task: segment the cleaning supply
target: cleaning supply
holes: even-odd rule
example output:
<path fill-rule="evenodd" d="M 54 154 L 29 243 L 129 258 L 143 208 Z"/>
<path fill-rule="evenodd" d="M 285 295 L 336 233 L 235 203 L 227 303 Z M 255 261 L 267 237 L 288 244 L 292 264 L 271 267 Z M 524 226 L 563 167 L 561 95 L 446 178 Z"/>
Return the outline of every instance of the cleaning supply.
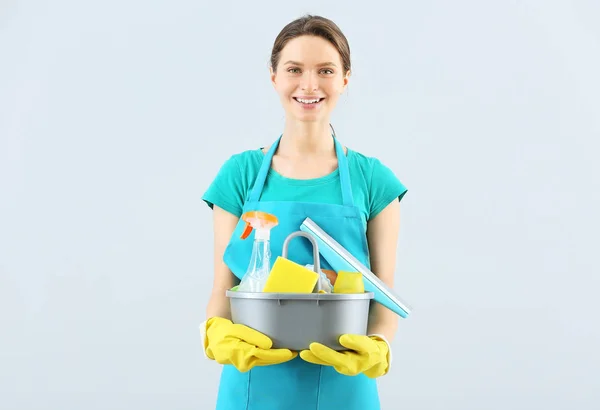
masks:
<path fill-rule="evenodd" d="M 320 277 L 319 269 L 320 270 L 317 245 L 311 235 L 300 231 L 296 231 L 289 235 L 284 242 L 283 246 L 282 255 L 277 258 L 267 280 L 263 292 L 290 293 L 309 293 L 320 290 L 317 285 Z M 313 266 L 314 270 L 312 271 L 301 265 L 287 259 L 288 249 L 290 240 L 300 236 L 305 237 L 310 240 L 313 245 L 313 251 L 315 256 L 315 261 Z"/>
<path fill-rule="evenodd" d="M 272 340 L 265 335 L 249 327 L 239 324 L 233 324 L 230 320 L 220 317 L 212 317 L 206 323 L 204 345 L 206 356 L 210 359 L 222 364 L 230 364 L 234 366 L 241 372 L 247 372 L 255 366 L 263 366 L 283 363 L 296 357 L 297 353 L 287 349 L 272 349 Z"/>
<path fill-rule="evenodd" d="M 272 348 L 285 348 L 295 351 L 309 349 L 311 343 L 318 342 L 335 350 L 346 350 L 338 342 L 341 334 L 368 335 L 369 308 L 374 294 L 370 292 L 358 294 L 334 294 L 321 290 L 310 293 L 286 293 L 272 292 L 252 293 L 227 290 L 224 295 L 229 299 L 232 322 L 245 325 L 269 337 L 273 342 Z M 284 406 L 277 408 L 288 409 Z"/>
<path fill-rule="evenodd" d="M 343 293 L 347 294 L 354 293 L 364 293 L 364 284 L 361 272 L 359 272 L 339 271 L 335 283 L 333 287 L 333 293 Z"/>
<path fill-rule="evenodd" d="M 321 269 L 321 272 L 323 272 L 329 281 L 332 286 L 334 285 L 337 277 L 337 273 L 334 271 L 330 269 Z"/>
<path fill-rule="evenodd" d="M 357 271 L 362 273 L 365 290 L 374 293 L 374 301 L 379 303 L 405 319 L 410 314 L 411 310 L 410 306 L 403 302 L 395 292 L 382 281 L 367 267 L 331 236 L 312 220 L 309 218 L 305 218 L 300 227 L 301 231 L 311 234 L 316 240 L 318 244 L 320 253 L 328 263 L 333 270 L 338 271 Z"/>
<path fill-rule="evenodd" d="M 319 279 L 319 275 L 315 272 L 309 270 L 303 266 L 282 257 L 278 257 L 275 262 L 264 287 L 263 292 L 293 293 L 312 293 Z"/>
<path fill-rule="evenodd" d="M 320 273 L 317 285 L 316 287 L 317 287 L 319 291 L 324 291 L 324 293 L 331 293 L 333 289 L 333 286 L 329 278 L 323 269 L 320 269 Z M 314 265 L 310 264 L 308 264 L 304 266 L 309 270 L 314 271 Z"/>
<path fill-rule="evenodd" d="M 242 214 L 242 220 L 247 223 L 241 235 L 242 240 L 248 238 L 251 232 L 255 232 L 253 247 L 249 264 L 246 272 L 238 286 L 237 291 L 242 292 L 262 292 L 269 275 L 271 267 L 270 264 L 271 253 L 270 248 L 270 232 L 272 228 L 278 224 L 278 219 L 273 215 L 265 212 L 257 211 L 250 211 Z"/>
<path fill-rule="evenodd" d="M 228 289 L 224 294 L 229 300 L 232 321 L 252 328 L 271 338 L 274 348 L 285 348 L 295 351 L 309 349 L 311 343 L 318 342 L 335 350 L 347 349 L 339 344 L 339 336 L 345 334 L 366 335 L 368 329 L 369 309 L 373 296 L 373 292 L 365 292 L 357 294 L 334 294 L 323 289 L 318 289 L 318 274 L 290 261 L 288 257 L 288 249 L 289 239 L 299 236 L 303 236 L 313 243 L 313 267 L 319 270 L 320 262 L 316 241 L 311 235 L 301 232 L 292 232 L 283 243 L 283 257 L 275 262 L 264 291 L 259 293 L 236 292 Z M 306 255 L 307 249 L 296 243 L 291 243 L 294 255 Z M 288 410 L 288 406 L 283 403 L 273 408 Z"/>

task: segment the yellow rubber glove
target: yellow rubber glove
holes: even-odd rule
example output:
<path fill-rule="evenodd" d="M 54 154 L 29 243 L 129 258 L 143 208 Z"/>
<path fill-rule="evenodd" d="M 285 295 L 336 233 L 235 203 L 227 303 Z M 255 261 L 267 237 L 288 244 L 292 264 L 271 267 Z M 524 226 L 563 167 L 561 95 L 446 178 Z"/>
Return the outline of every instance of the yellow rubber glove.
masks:
<path fill-rule="evenodd" d="M 352 350 L 344 351 L 336 351 L 319 343 L 311 343 L 308 350 L 301 351 L 300 355 L 302 359 L 308 362 L 321 365 L 333 366 L 336 371 L 344 375 L 353 376 L 363 373 L 370 378 L 376 378 L 385 375 L 389 369 L 389 348 L 387 342 L 376 336 L 352 335 L 345 334 L 339 338 L 339 343 L 343 346 Z"/>
<path fill-rule="evenodd" d="M 298 353 L 287 349 L 271 349 L 272 345 L 271 339 L 265 335 L 249 327 L 239 324 L 233 324 L 230 320 L 219 317 L 212 317 L 206 323 L 206 336 L 204 342 L 204 347 L 207 357 L 221 364 L 233 364 L 240 372 L 246 372 L 255 366 L 263 366 L 283 363 L 296 357 Z"/>

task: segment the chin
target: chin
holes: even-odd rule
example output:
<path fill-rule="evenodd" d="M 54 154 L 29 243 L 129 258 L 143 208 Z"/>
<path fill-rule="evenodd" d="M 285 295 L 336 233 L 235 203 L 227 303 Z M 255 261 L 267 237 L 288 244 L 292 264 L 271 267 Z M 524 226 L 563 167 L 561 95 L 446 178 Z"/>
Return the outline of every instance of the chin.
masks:
<path fill-rule="evenodd" d="M 321 116 L 298 115 L 293 116 L 299 121 L 301 122 L 310 123 L 316 123 L 321 122 L 323 121 L 323 117 L 322 119 Z"/>
<path fill-rule="evenodd" d="M 291 113 L 294 118 L 300 121 L 307 122 L 319 122 L 325 120 L 327 117 L 327 113 L 323 111 L 317 112 L 305 112 L 296 110 L 292 110 Z"/>

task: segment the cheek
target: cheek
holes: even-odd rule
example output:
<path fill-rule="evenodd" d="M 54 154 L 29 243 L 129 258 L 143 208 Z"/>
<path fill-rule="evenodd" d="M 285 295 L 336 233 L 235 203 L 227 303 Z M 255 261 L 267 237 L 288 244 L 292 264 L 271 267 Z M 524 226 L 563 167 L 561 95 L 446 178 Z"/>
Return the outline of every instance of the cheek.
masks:
<path fill-rule="evenodd" d="M 342 87 L 337 85 L 338 84 L 329 84 L 329 86 L 326 91 L 330 99 L 336 100 L 340 95 L 341 94 L 343 89 Z"/>
<path fill-rule="evenodd" d="M 277 78 L 275 88 L 278 94 L 282 96 L 294 92 L 297 86 L 294 80 L 284 76 L 280 76 L 282 77 Z"/>
<path fill-rule="evenodd" d="M 296 88 L 292 85 L 288 83 L 279 83 L 276 89 L 278 94 L 282 100 L 286 100 L 289 99 Z"/>
<path fill-rule="evenodd" d="M 334 79 L 328 79 L 328 81 L 324 82 L 322 86 L 323 86 L 323 88 L 327 90 L 327 92 L 333 96 L 339 96 L 343 90 L 343 80 L 341 79 L 336 78 Z"/>

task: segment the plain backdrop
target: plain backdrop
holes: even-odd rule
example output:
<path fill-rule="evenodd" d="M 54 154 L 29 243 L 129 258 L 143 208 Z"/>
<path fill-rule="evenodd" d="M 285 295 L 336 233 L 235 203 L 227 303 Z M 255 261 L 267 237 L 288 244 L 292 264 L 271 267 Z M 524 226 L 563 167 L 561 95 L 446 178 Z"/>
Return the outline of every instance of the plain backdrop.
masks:
<path fill-rule="evenodd" d="M 0 5 L 0 404 L 2 410 L 54 409 L 213 409 L 221 366 L 203 357 L 198 326 L 203 320 L 212 281 L 212 215 L 200 197 L 224 161 L 234 153 L 270 144 L 282 130 L 284 113 L 268 78 L 268 61 L 273 40 L 286 23 L 306 13 L 322 14 L 338 23 L 350 41 L 354 74 L 332 120 L 340 140 L 352 149 L 376 157 L 392 168 L 409 190 L 402 202 L 402 218 L 395 289 L 415 310 L 401 325 L 393 343 L 394 367 L 379 383 L 383 409 L 440 410 L 596 409 L 600 408 L 599 233 L 600 71 L 600 3 L 593 0 L 361 2 L 105 1 L 3 1 Z"/>

